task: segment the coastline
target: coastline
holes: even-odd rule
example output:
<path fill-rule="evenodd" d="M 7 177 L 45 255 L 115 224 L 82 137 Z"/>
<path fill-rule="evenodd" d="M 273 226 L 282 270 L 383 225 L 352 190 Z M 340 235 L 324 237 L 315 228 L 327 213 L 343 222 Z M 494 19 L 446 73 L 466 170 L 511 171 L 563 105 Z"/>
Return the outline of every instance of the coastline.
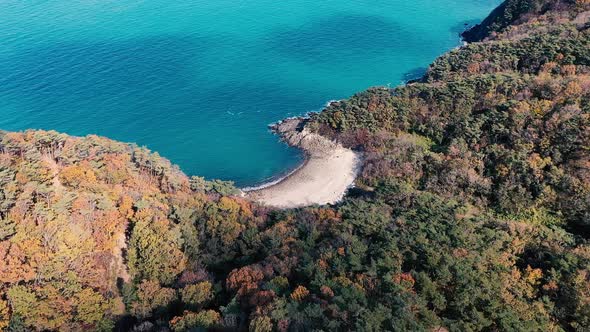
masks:
<path fill-rule="evenodd" d="M 361 158 L 359 154 L 349 149 L 345 148 L 339 144 L 320 135 L 310 132 L 306 127 L 307 119 L 299 117 L 286 119 L 270 126 L 272 130 L 288 144 L 304 151 L 304 161 L 296 168 L 284 176 L 256 187 L 242 189 L 245 197 L 259 202 L 265 205 L 280 208 L 293 208 L 317 204 L 322 205 L 335 203 L 341 200 L 348 189 L 352 187 L 359 171 Z"/>
<path fill-rule="evenodd" d="M 261 183 L 261 184 L 249 187 L 242 188 L 240 189 L 246 196 L 248 192 L 253 192 L 262 190 L 276 185 L 286 180 L 301 169 L 308 163 L 309 159 L 308 155 L 304 151 L 303 156 L 303 160 L 293 169 L 283 173 L 279 176 L 273 177 L 268 180 Z"/>

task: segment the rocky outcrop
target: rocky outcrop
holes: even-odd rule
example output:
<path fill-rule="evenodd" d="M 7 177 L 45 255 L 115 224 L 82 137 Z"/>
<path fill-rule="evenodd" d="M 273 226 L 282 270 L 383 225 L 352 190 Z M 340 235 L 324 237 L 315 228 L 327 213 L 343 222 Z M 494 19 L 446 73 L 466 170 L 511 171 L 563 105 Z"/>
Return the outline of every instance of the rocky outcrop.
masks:
<path fill-rule="evenodd" d="M 278 135 L 289 145 L 300 149 L 310 157 L 321 157 L 331 154 L 336 149 L 340 147 L 340 145 L 318 134 L 311 132 L 307 126 L 308 118 L 298 117 L 284 120 L 270 126 L 271 130 Z"/>

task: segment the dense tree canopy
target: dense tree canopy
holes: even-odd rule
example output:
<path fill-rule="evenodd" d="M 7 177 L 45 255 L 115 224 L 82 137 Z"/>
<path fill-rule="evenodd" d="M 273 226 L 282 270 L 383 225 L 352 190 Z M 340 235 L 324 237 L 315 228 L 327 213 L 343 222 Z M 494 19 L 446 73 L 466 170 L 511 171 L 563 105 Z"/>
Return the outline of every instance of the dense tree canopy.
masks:
<path fill-rule="evenodd" d="M 394 89 L 374 88 L 331 105 L 308 121 L 309 128 L 363 153 L 363 166 L 355 187 L 338 205 L 285 210 L 270 209 L 245 200 L 231 183 L 186 176 L 167 161 L 149 150 L 94 136 L 79 138 L 44 130 L 0 134 L 0 330 L 14 331 L 77 330 L 189 331 L 207 329 L 266 331 L 500 331 L 582 331 L 590 329 L 590 19 L 589 1 L 509 0 L 471 34 L 474 42 L 438 58 L 420 81 Z"/>

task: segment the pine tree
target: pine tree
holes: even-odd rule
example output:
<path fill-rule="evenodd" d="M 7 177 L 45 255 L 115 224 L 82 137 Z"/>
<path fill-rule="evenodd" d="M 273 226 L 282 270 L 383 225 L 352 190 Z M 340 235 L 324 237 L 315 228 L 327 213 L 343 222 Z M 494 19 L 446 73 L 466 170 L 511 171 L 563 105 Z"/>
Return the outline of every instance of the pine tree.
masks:
<path fill-rule="evenodd" d="M 10 237 L 16 233 L 15 224 L 15 222 L 9 219 L 0 219 L 0 241 L 2 241 L 6 240 Z"/>

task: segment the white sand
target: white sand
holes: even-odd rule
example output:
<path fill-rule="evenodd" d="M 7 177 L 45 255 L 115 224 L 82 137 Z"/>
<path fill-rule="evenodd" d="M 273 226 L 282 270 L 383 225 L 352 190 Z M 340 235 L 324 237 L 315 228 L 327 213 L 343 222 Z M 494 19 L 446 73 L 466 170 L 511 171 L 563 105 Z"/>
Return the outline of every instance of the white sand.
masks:
<path fill-rule="evenodd" d="M 308 158 L 304 165 L 280 182 L 262 189 L 247 192 L 245 196 L 269 206 L 281 208 L 290 208 L 306 206 L 317 204 L 321 205 L 335 203 L 342 199 L 348 189 L 352 186 L 357 175 L 360 159 L 356 153 L 317 134 L 311 133 L 306 129 L 294 133 L 292 126 L 280 132 L 289 144 L 299 147 L 307 153 Z"/>

